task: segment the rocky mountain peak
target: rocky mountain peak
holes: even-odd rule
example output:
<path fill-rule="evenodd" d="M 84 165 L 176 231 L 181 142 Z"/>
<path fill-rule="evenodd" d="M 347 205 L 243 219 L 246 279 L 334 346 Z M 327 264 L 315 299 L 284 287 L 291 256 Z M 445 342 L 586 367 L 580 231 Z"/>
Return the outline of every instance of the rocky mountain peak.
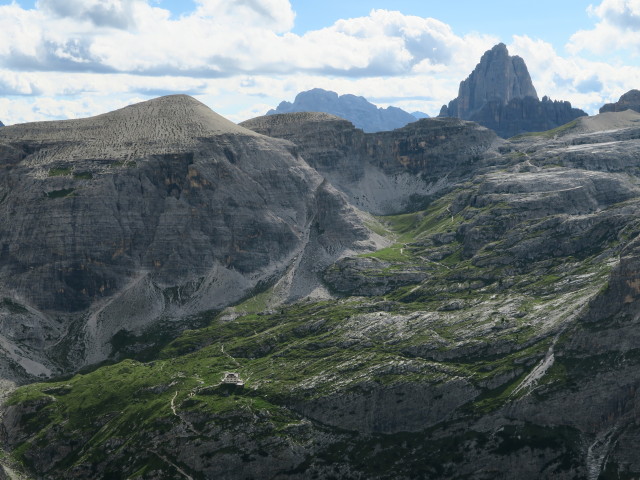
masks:
<path fill-rule="evenodd" d="M 618 102 L 606 104 L 600 108 L 599 113 L 614 112 L 619 112 L 624 111 L 630 109 L 635 111 L 640 112 L 640 90 L 634 89 L 626 93 L 621 96 Z"/>
<path fill-rule="evenodd" d="M 176 134 L 182 137 L 205 135 L 235 134 L 256 135 L 251 131 L 238 126 L 215 112 L 208 107 L 191 96 L 181 94 L 161 97 L 139 103 L 102 115 L 84 120 L 85 123 L 99 122 L 104 126 L 125 126 L 127 130 L 131 129 L 131 135 L 154 136 L 159 135 Z"/>
<path fill-rule="evenodd" d="M 510 56 L 505 44 L 501 43 L 484 53 L 479 63 L 470 75 L 460 84 L 458 97 L 442 109 L 441 116 L 454 116 L 468 120 L 488 102 L 496 102 L 504 106 L 513 99 L 518 98 L 532 97 L 538 99 L 537 93 L 533 85 L 524 60 L 518 56 Z"/>
<path fill-rule="evenodd" d="M 439 117 L 456 117 L 477 122 L 506 138 L 525 132 L 542 131 L 554 128 L 587 114 L 581 110 L 573 108 L 568 101 L 552 101 L 547 97 L 539 100 L 524 60 L 518 56 L 510 56 L 506 46 L 501 43 L 484 53 L 479 63 L 468 77 L 460 83 L 458 97 L 442 107 Z"/>
<path fill-rule="evenodd" d="M 41 144 L 59 143 L 61 137 L 69 140 L 59 145 L 55 152 L 48 152 L 47 161 L 63 160 L 76 157 L 86 158 L 107 159 L 191 151 L 201 138 L 213 137 L 225 135 L 256 136 L 254 132 L 243 128 L 224 118 L 194 98 L 186 95 L 171 95 L 131 105 L 115 111 L 88 118 L 59 121 L 39 122 L 20 124 L 3 128 L 0 141 L 8 143 L 26 141 Z"/>

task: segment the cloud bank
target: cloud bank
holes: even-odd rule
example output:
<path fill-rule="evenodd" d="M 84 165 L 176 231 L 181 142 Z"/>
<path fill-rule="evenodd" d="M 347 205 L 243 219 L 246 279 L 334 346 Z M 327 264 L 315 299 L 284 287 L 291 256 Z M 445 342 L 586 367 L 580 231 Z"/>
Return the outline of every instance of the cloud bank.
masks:
<path fill-rule="evenodd" d="M 289 0 L 196 0 L 194 10 L 177 18 L 151 0 L 38 0 L 34 9 L 25 9 L 15 4 L 0 7 L 0 96 L 0 119 L 6 123 L 95 114 L 161 93 L 192 93 L 218 111 L 237 121 L 264 111 L 282 99 L 291 99 L 297 92 L 317 86 L 364 96 L 383 105 L 394 104 L 412 110 L 424 110 L 432 114 L 457 94 L 458 83 L 470 73 L 484 51 L 502 39 L 480 33 L 457 35 L 450 26 L 436 19 L 413 16 L 375 8 L 368 16 L 338 21 L 331 26 L 299 35 L 292 32 L 296 16 Z M 614 66 L 579 58 L 581 51 L 595 51 L 608 41 L 610 47 L 640 52 L 640 0 L 606 0 L 588 8 L 597 23 L 592 31 L 575 32 L 567 47 L 571 57 L 561 57 L 549 43 L 527 37 L 514 37 L 508 46 L 512 53 L 520 54 L 527 62 L 539 94 L 570 100 L 583 108 L 594 108 L 631 88 L 629 78 L 640 78 L 639 68 Z"/>

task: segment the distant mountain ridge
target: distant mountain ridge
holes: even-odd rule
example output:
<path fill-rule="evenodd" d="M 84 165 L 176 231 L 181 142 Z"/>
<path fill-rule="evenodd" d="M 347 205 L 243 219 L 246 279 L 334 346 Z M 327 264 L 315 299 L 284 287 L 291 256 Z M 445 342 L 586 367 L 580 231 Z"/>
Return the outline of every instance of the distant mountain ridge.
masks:
<path fill-rule="evenodd" d="M 570 103 L 565 101 L 553 101 L 546 97 L 540 101 L 524 61 L 521 57 L 509 55 L 506 45 L 500 43 L 483 54 L 480 61 L 468 78 L 460 83 L 458 96 L 440 109 L 439 117 L 456 117 L 477 122 L 495 131 L 502 137 L 507 138 L 522 133 L 552 129 L 587 114 L 583 111 L 572 107 Z"/>
<path fill-rule="evenodd" d="M 298 93 L 293 103 L 285 101 L 281 102 L 276 109 L 268 110 L 267 115 L 301 112 L 319 112 L 332 114 L 352 122 L 355 126 L 368 133 L 393 130 L 404 126 L 421 118 L 428 118 L 428 115 L 421 112 L 415 112 L 411 114 L 399 108 L 391 106 L 386 108 L 381 108 L 369 102 L 363 97 L 349 94 L 339 95 L 335 92 L 318 88 Z"/>

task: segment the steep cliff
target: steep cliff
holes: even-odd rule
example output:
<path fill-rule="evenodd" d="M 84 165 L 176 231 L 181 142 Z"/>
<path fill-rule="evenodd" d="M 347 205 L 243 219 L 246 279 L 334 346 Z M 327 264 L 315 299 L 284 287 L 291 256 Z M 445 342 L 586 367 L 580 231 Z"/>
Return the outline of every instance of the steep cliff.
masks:
<path fill-rule="evenodd" d="M 363 97 L 348 94 L 340 96 L 334 92 L 317 88 L 304 92 L 298 93 L 293 103 L 282 101 L 275 110 L 270 110 L 267 115 L 281 114 L 299 112 L 320 112 L 335 115 L 351 122 L 357 127 L 366 132 L 374 132 L 394 130 L 416 121 L 418 118 L 424 118 L 424 114 L 420 117 L 415 116 L 399 108 L 391 106 L 386 108 L 381 108 L 369 102 Z"/>
<path fill-rule="evenodd" d="M 630 109 L 640 113 L 640 90 L 633 89 L 626 93 L 621 96 L 618 102 L 606 104 L 600 108 L 599 113 L 613 112 L 621 112 Z"/>
<path fill-rule="evenodd" d="M 203 311 L 220 309 L 245 297 L 256 289 L 282 280 L 280 291 L 282 299 L 302 297 L 323 286 L 315 273 L 346 252 L 373 248 L 369 232 L 343 197 L 297 155 L 292 144 L 262 136 L 231 123 L 188 96 L 174 96 L 157 99 L 90 119 L 5 126 L 0 132 L 0 286 L 3 324 L 1 342 L 15 376 L 43 375 L 103 360 L 114 352 L 114 335 L 141 335 L 149 326 L 172 321 L 174 335 L 182 321 Z"/>
<path fill-rule="evenodd" d="M 387 214 L 399 213 L 423 204 L 439 192 L 443 191 L 482 168 L 495 157 L 495 149 L 500 143 L 493 132 L 476 124 L 456 119 L 423 119 L 391 132 L 365 134 L 346 121 L 327 114 L 315 113 L 297 113 L 259 117 L 240 124 L 259 133 L 288 140 L 296 144 L 304 159 L 335 186 L 346 194 L 351 203 L 366 211 L 376 214 Z"/>
<path fill-rule="evenodd" d="M 538 100 L 537 94 L 524 61 L 520 56 L 509 56 L 506 45 L 500 43 L 483 54 L 479 63 L 469 77 L 460 83 L 458 97 L 441 110 L 440 116 L 456 117 L 469 120 L 489 102 L 494 102 L 498 105 L 506 105 L 513 99 L 520 99 L 528 97 Z"/>
<path fill-rule="evenodd" d="M 504 139 L 521 133 L 548 130 L 564 124 L 578 117 L 588 115 L 581 110 L 572 108 L 570 103 L 565 101 L 552 101 L 546 97 L 539 101 L 524 60 L 517 56 L 510 56 L 505 45 L 500 43 L 484 54 L 479 63 L 469 77 L 460 83 L 458 97 L 442 107 L 439 117 L 455 117 L 473 121 L 493 130 Z"/>
<path fill-rule="evenodd" d="M 546 96 L 540 101 L 531 97 L 515 98 L 504 104 L 492 101 L 485 104 L 473 115 L 472 120 L 494 131 L 504 138 L 509 138 L 522 133 L 547 131 L 570 122 L 579 117 L 588 115 L 580 109 L 573 108 L 568 101 L 552 101 Z"/>

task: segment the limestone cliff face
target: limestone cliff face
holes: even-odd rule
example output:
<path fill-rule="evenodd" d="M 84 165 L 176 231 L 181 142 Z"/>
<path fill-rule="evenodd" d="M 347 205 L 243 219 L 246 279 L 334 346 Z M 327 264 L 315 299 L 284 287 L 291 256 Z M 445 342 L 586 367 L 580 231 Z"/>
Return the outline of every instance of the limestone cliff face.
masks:
<path fill-rule="evenodd" d="M 353 204 L 366 211 L 376 214 L 392 214 L 404 211 L 412 204 L 418 204 L 482 167 L 487 158 L 491 158 L 495 148 L 500 142 L 492 131 L 472 123 L 450 118 L 423 119 L 395 131 L 366 134 L 348 122 L 332 115 L 317 113 L 295 113 L 260 117 L 241 123 L 244 127 L 265 135 L 289 140 L 297 145 L 299 152 L 306 161 L 346 195 Z"/>
<path fill-rule="evenodd" d="M 539 100 L 524 60 L 517 56 L 510 56 L 505 45 L 501 43 L 484 53 L 480 62 L 466 80 L 460 83 L 458 97 L 442 107 L 439 117 L 455 117 L 473 121 L 493 130 L 505 139 L 520 133 L 547 130 L 564 124 L 580 116 L 587 115 L 581 110 L 573 108 L 569 102 L 552 101 L 545 97 Z"/>
<path fill-rule="evenodd" d="M 600 108 L 599 113 L 613 112 L 621 112 L 630 109 L 640 113 L 640 90 L 634 89 L 626 93 L 621 96 L 618 102 L 606 104 Z"/>
<path fill-rule="evenodd" d="M 307 295 L 320 284 L 312 270 L 323 268 L 345 252 L 366 248 L 370 235 L 346 200 L 296 154 L 293 144 L 262 136 L 229 122 L 189 96 L 174 96 L 157 99 L 93 118 L 79 120 L 25 124 L 3 128 L 0 132 L 0 296 L 12 302 L 4 313 L 9 317 L 22 316 L 29 334 L 12 335 L 10 330 L 2 330 L 2 341 L 21 345 L 7 351 L 26 351 L 12 359 L 30 374 L 47 374 L 57 362 L 42 360 L 43 353 L 66 338 L 72 346 L 59 354 L 81 363 L 98 361 L 110 355 L 110 340 L 119 330 L 138 332 L 162 318 L 179 319 L 205 310 L 218 309 L 243 298 L 259 284 L 277 281 L 286 272 L 293 278 L 305 278 L 284 289 L 283 298 Z M 22 361 L 33 348 L 40 350 L 38 366 Z M 315 249 L 313 262 L 304 260 Z"/>
<path fill-rule="evenodd" d="M 282 101 L 275 110 L 270 110 L 267 115 L 301 112 L 319 112 L 332 114 L 352 122 L 356 127 L 368 132 L 387 131 L 402 127 L 415 121 L 419 118 L 425 118 L 425 113 L 418 117 L 399 108 L 391 106 L 386 108 L 380 108 L 369 102 L 363 97 L 348 94 L 339 96 L 337 93 L 317 88 L 297 94 L 294 103 Z"/>

